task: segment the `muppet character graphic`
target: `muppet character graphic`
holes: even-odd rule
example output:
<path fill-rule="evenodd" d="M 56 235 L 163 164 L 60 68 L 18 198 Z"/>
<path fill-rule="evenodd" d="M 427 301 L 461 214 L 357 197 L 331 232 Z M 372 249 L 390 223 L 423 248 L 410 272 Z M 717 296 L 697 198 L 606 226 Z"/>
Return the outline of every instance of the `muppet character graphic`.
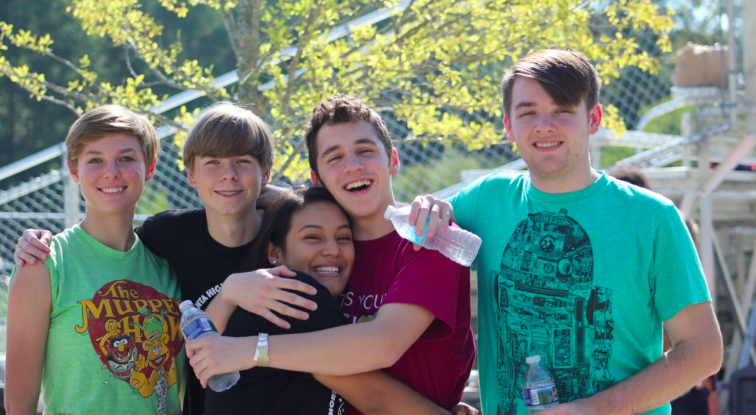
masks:
<path fill-rule="evenodd" d="M 130 379 L 131 375 L 131 371 L 136 361 L 138 354 L 133 336 L 122 333 L 119 328 L 116 320 L 109 320 L 106 324 L 107 333 L 98 339 L 100 348 L 107 360 L 107 366 L 103 365 L 103 368 L 107 367 L 115 377 L 124 380 Z"/>
<path fill-rule="evenodd" d="M 140 355 L 137 359 L 135 366 L 132 370 L 132 375 L 130 383 L 131 387 L 139 392 L 141 396 L 148 397 L 155 393 L 158 398 L 158 412 L 163 412 L 167 410 L 166 398 L 168 389 L 176 383 L 177 379 L 176 364 L 170 351 L 168 345 L 170 339 L 168 334 L 161 330 L 149 333 L 147 339 L 142 342 L 142 347 L 147 353 L 147 357 Z M 149 377 L 145 374 L 146 367 L 152 369 Z"/>

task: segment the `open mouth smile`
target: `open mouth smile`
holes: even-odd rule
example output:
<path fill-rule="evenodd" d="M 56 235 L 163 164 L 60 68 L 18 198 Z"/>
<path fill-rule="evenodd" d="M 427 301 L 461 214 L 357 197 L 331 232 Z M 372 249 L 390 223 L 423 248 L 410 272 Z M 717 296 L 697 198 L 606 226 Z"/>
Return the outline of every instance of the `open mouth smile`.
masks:
<path fill-rule="evenodd" d="M 561 144 L 560 142 L 538 142 L 540 143 L 535 143 L 535 147 L 540 148 L 548 148 L 555 147 Z"/>
<path fill-rule="evenodd" d="M 347 190 L 351 192 L 363 190 L 368 188 L 373 182 L 374 181 L 367 179 L 363 179 L 365 180 L 362 180 L 350 183 L 343 187 Z"/>
<path fill-rule="evenodd" d="M 340 267 L 332 266 L 323 266 L 319 267 L 315 267 L 314 270 L 318 275 L 336 275 L 340 274 Z"/>
<path fill-rule="evenodd" d="M 216 193 L 223 196 L 234 196 L 241 193 L 241 191 L 218 191 L 214 192 Z"/>

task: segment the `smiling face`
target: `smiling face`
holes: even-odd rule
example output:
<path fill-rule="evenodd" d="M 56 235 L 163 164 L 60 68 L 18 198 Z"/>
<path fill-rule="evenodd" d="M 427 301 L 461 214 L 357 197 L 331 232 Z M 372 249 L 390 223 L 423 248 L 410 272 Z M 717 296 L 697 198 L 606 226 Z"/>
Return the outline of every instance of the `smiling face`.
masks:
<path fill-rule="evenodd" d="M 193 160 L 191 168 L 187 167 L 187 175 L 189 184 L 197 189 L 199 195 L 205 206 L 208 215 L 227 215 L 245 217 L 249 217 L 256 207 L 256 201 L 259 196 L 261 188 L 267 184 L 271 170 L 264 170 L 257 159 L 250 155 L 245 155 L 229 157 L 198 156 Z"/>
<path fill-rule="evenodd" d="M 536 80 L 517 76 L 513 84 L 511 109 L 504 119 L 508 140 L 516 142 L 519 151 L 528 166 L 534 185 L 541 190 L 554 193 L 560 193 L 583 189 L 593 182 L 588 149 L 589 135 L 598 131 L 602 115 L 600 106 L 596 105 L 588 110 L 583 99 L 576 105 L 558 105 L 554 100 Z"/>
<path fill-rule="evenodd" d="M 311 174 L 313 183 L 324 186 L 330 191 L 341 206 L 358 222 L 365 219 L 383 218 L 383 214 L 387 206 L 394 203 L 390 177 L 399 172 L 399 163 L 397 151 L 392 148 L 390 159 L 373 126 L 365 121 L 353 122 L 322 126 L 318 132 L 314 148 L 309 149 L 317 152 L 317 164 L 319 175 Z"/>
<path fill-rule="evenodd" d="M 290 227 L 285 240 L 285 247 L 276 247 L 269 243 L 268 257 L 271 262 L 275 260 L 293 270 L 305 273 L 311 276 L 328 289 L 332 296 L 336 297 L 343 291 L 350 277 L 354 258 L 354 248 L 352 240 L 352 233 L 347 218 L 339 207 L 329 202 L 317 202 L 305 206 L 293 214 Z"/>
<path fill-rule="evenodd" d="M 145 182 L 152 177 L 156 160 L 148 165 L 145 161 L 145 156 L 139 142 L 134 136 L 124 133 L 115 133 L 85 144 L 82 149 L 75 166 L 69 161 L 69 170 L 74 181 L 80 185 L 81 191 L 86 203 L 86 215 L 90 217 L 97 214 L 134 214 L 137 203 L 142 194 Z"/>

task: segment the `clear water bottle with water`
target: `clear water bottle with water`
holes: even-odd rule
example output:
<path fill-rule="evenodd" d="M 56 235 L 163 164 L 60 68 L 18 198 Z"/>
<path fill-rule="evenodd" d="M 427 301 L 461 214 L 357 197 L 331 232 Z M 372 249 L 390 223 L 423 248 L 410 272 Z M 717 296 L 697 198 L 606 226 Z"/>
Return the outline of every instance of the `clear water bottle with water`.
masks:
<path fill-rule="evenodd" d="M 428 221 L 426 221 L 426 226 L 421 236 L 415 235 L 415 226 L 409 226 L 409 220 L 410 206 L 398 208 L 393 206 L 388 206 L 384 216 L 387 219 L 391 220 L 399 235 L 406 239 L 423 247 L 429 249 L 437 250 L 450 259 L 464 266 L 470 266 L 475 258 L 481 245 L 482 239 L 474 234 L 465 230 L 451 226 L 446 232 L 437 232 L 431 237 L 426 237 Z"/>
<path fill-rule="evenodd" d="M 214 336 L 220 336 L 206 312 L 193 306 L 191 300 L 185 300 L 180 305 L 181 314 L 180 325 L 181 330 L 186 340 L 192 340 L 205 337 Z M 227 390 L 236 384 L 240 378 L 240 374 L 237 370 L 236 372 L 214 375 L 208 381 L 208 385 L 213 391 L 220 392 Z"/>
<path fill-rule="evenodd" d="M 526 364 L 530 365 L 524 381 L 522 387 L 527 413 L 529 415 L 535 414 L 545 409 L 558 405 L 558 394 L 554 378 L 549 371 L 540 365 L 541 360 L 540 355 L 535 355 L 526 358 Z"/>

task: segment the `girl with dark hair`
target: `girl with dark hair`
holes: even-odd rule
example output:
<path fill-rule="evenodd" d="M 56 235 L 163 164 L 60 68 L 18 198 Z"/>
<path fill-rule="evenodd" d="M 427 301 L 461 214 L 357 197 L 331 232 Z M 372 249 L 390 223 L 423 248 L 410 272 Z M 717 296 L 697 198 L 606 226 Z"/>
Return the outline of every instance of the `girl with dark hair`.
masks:
<path fill-rule="evenodd" d="M 310 312 L 309 320 L 301 320 L 280 316 L 290 323 L 291 329 L 282 329 L 264 318 L 239 308 L 235 309 L 225 325 L 223 336 L 238 337 L 267 334 L 303 333 L 348 324 L 335 300 L 344 289 L 350 276 L 354 259 L 351 224 L 348 215 L 335 201 L 328 191 L 322 188 L 297 189 L 283 194 L 268 209 L 247 264 L 247 269 L 263 269 L 282 266 L 297 273 L 294 278 L 317 288 L 317 293 L 307 298 L 317 303 L 317 309 Z M 253 412 L 257 414 L 342 414 L 344 409 L 343 397 L 365 414 L 449 414 L 403 384 L 380 371 L 376 371 L 348 376 L 322 376 L 265 367 L 267 357 L 264 345 L 258 344 L 256 356 L 258 367 L 242 371 L 240 381 L 228 391 L 218 393 L 206 388 L 206 414 L 228 414 Z M 192 360 L 195 372 L 200 373 L 206 368 L 207 358 L 199 362 Z"/>

